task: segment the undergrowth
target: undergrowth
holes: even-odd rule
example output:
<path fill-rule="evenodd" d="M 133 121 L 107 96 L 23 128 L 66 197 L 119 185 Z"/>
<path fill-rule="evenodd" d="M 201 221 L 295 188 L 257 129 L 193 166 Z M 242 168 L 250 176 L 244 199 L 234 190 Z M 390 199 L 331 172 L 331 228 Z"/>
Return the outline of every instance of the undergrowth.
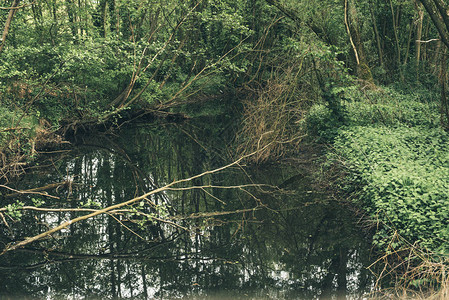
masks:
<path fill-rule="evenodd" d="M 421 127 L 410 127 L 400 126 L 393 128 L 382 126 L 354 126 L 340 131 L 334 142 L 335 151 L 333 159 L 342 158 L 341 163 L 350 172 L 346 179 L 353 186 L 358 186 L 358 199 L 370 215 L 381 220 L 383 224 L 388 225 L 380 228 L 375 236 L 376 244 L 380 247 L 385 246 L 393 232 L 397 231 L 408 240 L 419 241 L 420 245 L 442 254 L 449 254 L 449 135 L 440 129 Z"/>
<path fill-rule="evenodd" d="M 360 88 L 351 88 L 346 91 L 345 110 L 345 123 L 336 123 L 331 119 L 329 110 L 324 105 L 317 105 L 310 110 L 306 123 L 309 134 L 330 145 L 327 164 L 338 167 L 340 176 L 331 183 L 339 193 L 351 199 L 366 212 L 375 231 L 374 243 L 379 253 L 383 253 L 389 276 L 394 273 L 407 288 L 417 288 L 441 286 L 444 290 L 445 275 L 449 254 L 449 134 L 440 128 L 438 95 L 428 91 L 403 93 L 391 88 L 378 88 L 367 90 Z M 419 252 L 427 255 L 413 255 Z M 434 268 L 438 264 L 439 272 Z"/>
<path fill-rule="evenodd" d="M 43 120 L 38 121 L 36 117 L 26 116 L 21 110 L 8 108 L 8 105 L 0 106 L 0 183 L 7 182 L 12 178 L 24 173 L 24 167 L 35 158 L 39 150 L 55 145 L 59 146 L 63 143 L 62 138 L 52 132 L 50 123 Z"/>

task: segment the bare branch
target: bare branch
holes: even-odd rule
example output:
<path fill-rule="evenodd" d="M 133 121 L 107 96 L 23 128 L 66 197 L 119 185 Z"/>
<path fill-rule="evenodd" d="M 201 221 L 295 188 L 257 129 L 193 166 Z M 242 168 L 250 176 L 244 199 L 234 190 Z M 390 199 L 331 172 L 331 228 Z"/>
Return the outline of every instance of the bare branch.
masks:
<path fill-rule="evenodd" d="M 424 41 L 420 40 L 416 40 L 417 43 L 427 43 L 435 41 L 440 41 L 440 39 L 429 39 L 431 40 Z"/>

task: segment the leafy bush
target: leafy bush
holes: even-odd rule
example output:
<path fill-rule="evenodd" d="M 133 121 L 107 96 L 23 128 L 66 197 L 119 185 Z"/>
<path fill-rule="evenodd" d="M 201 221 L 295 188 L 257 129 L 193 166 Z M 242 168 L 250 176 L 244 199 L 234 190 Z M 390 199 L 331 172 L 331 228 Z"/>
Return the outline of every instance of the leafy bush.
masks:
<path fill-rule="evenodd" d="M 6 136 L 16 132 L 29 132 L 29 134 L 33 134 L 34 129 L 37 124 L 36 120 L 32 117 L 26 116 L 21 119 L 20 124 L 18 124 L 19 119 L 21 116 L 22 111 L 14 111 L 5 106 L 0 106 L 0 146 L 4 145 L 7 141 Z M 17 131 L 12 129 L 17 128 Z"/>
<path fill-rule="evenodd" d="M 310 108 L 305 119 L 305 124 L 306 130 L 308 134 L 319 139 L 319 140 L 326 141 L 332 140 L 336 135 L 338 131 L 338 128 L 341 124 L 333 117 L 332 112 L 328 107 L 323 104 L 316 104 Z"/>

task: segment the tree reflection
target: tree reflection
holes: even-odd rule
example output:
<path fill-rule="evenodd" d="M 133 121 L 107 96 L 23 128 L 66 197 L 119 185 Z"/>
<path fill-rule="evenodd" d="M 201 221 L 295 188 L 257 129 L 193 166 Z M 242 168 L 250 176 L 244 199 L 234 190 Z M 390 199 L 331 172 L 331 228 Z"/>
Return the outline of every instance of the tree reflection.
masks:
<path fill-rule="evenodd" d="M 272 191 L 267 194 L 255 189 L 249 193 L 228 189 L 188 190 L 174 191 L 153 195 L 152 202 L 167 209 L 165 217 L 177 223 L 180 227 L 145 219 L 142 215 L 125 213 L 99 216 L 81 223 L 72 224 L 65 230 L 29 247 L 0 256 L 0 297 L 39 297 L 52 298 L 65 297 L 163 299 L 178 297 L 222 297 L 304 299 L 339 297 L 356 297 L 370 288 L 371 279 L 365 268 L 369 261 L 369 243 L 363 233 L 354 226 L 355 221 L 350 211 L 316 192 L 307 192 L 311 188 L 308 174 L 299 174 L 295 166 L 265 166 L 243 171 L 237 168 L 212 176 L 198 178 L 193 185 L 233 185 L 248 182 L 261 182 L 286 187 L 290 193 Z M 69 156 L 47 158 L 51 167 L 38 169 L 16 183 L 16 189 L 72 179 L 74 185 L 50 191 L 63 199 L 65 208 L 76 208 L 85 205 L 106 207 L 119 203 L 177 179 L 185 178 L 222 165 L 228 141 L 221 139 L 208 120 L 207 124 L 165 125 L 139 125 L 123 129 L 118 137 L 102 136 L 84 136 Z M 1 224 L 0 245 L 43 232 L 61 222 L 79 216 L 81 211 L 46 213 L 25 213 L 20 222 L 9 228 Z M 142 210 L 148 214 L 161 214 L 161 210 L 149 207 Z M 244 209 L 241 213 L 216 215 L 206 213 L 224 211 L 230 212 Z M 46 207 L 61 207 L 61 202 L 50 203 L 46 198 Z M 32 196 L 21 196 L 22 201 L 31 201 Z M 193 217 L 192 213 L 205 213 L 203 217 Z M 262 205 L 265 209 L 251 210 Z"/>

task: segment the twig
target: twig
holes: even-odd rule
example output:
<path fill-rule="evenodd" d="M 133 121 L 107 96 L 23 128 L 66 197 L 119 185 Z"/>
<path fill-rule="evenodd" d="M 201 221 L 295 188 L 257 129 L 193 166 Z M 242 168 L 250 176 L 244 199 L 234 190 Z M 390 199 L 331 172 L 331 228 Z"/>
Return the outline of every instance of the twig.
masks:
<path fill-rule="evenodd" d="M 52 188 L 57 188 L 64 185 L 70 184 L 70 182 L 69 181 L 66 181 L 62 182 L 52 184 L 49 184 L 45 186 L 35 188 L 31 189 L 24 190 L 20 190 L 16 192 L 11 194 L 5 195 L 7 197 L 13 197 L 19 195 L 17 194 L 31 193 L 35 193 L 47 190 L 54 189 Z M 47 194 L 43 193 L 45 194 L 43 195 L 49 195 Z M 0 186 L 1 187 L 6 187 L 4 186 Z M 54 197 L 56 196 L 51 196 Z"/>
<path fill-rule="evenodd" d="M 12 128 L 7 128 L 0 130 L 0 132 L 4 132 L 13 131 L 25 129 L 31 130 L 31 128 L 27 127 L 10 127 Z"/>
<path fill-rule="evenodd" d="M 221 216 L 223 215 L 236 214 L 248 212 L 253 212 L 262 209 L 260 206 L 248 209 L 244 209 L 232 211 L 213 212 L 207 213 L 196 213 L 186 216 L 179 216 L 173 218 L 179 220 L 194 219 L 206 217 Z"/>
<path fill-rule="evenodd" d="M 18 194 L 35 194 L 59 200 L 60 198 L 61 197 L 54 196 L 47 193 L 43 193 L 35 191 L 27 190 L 29 191 L 24 191 L 16 190 L 7 186 L 3 185 L 0 185 L 0 187 L 13 191 Z"/>
<path fill-rule="evenodd" d="M 16 209 L 21 210 L 28 210 L 42 212 L 96 212 L 100 209 L 84 208 L 47 208 L 31 206 L 22 206 L 24 207 L 19 207 Z M 135 211 L 124 209 L 122 210 L 114 210 L 107 212 L 110 214 L 114 214 L 126 212 L 130 212 L 135 213 Z M 8 211 L 7 210 L 7 208 L 0 208 L 0 212 Z"/>
<path fill-rule="evenodd" d="M 4 224 L 10 229 L 8 222 L 7 223 L 6 219 L 2 213 L 0 213 L 0 216 Z"/>
<path fill-rule="evenodd" d="M 123 223 L 123 222 L 118 219 L 111 213 L 107 214 L 110 216 L 126 229 L 131 232 L 131 233 L 135 235 L 142 240 L 146 240 L 145 239 L 130 228 L 124 224 Z"/>
<path fill-rule="evenodd" d="M 241 189 L 247 187 L 260 187 L 262 186 L 273 187 L 273 186 L 265 184 L 247 184 L 245 185 L 225 186 L 206 185 L 198 186 L 185 187 L 175 188 L 167 188 L 167 190 L 179 191 L 196 189 L 200 189 L 202 190 L 207 188 L 220 189 Z"/>
<path fill-rule="evenodd" d="M 351 45 L 353 49 L 357 64 L 358 65 L 360 65 L 360 62 L 358 52 L 356 47 L 353 41 L 350 29 L 348 22 L 348 0 L 345 0 L 344 5 L 344 21 L 346 29 L 347 32 L 350 40 Z"/>

